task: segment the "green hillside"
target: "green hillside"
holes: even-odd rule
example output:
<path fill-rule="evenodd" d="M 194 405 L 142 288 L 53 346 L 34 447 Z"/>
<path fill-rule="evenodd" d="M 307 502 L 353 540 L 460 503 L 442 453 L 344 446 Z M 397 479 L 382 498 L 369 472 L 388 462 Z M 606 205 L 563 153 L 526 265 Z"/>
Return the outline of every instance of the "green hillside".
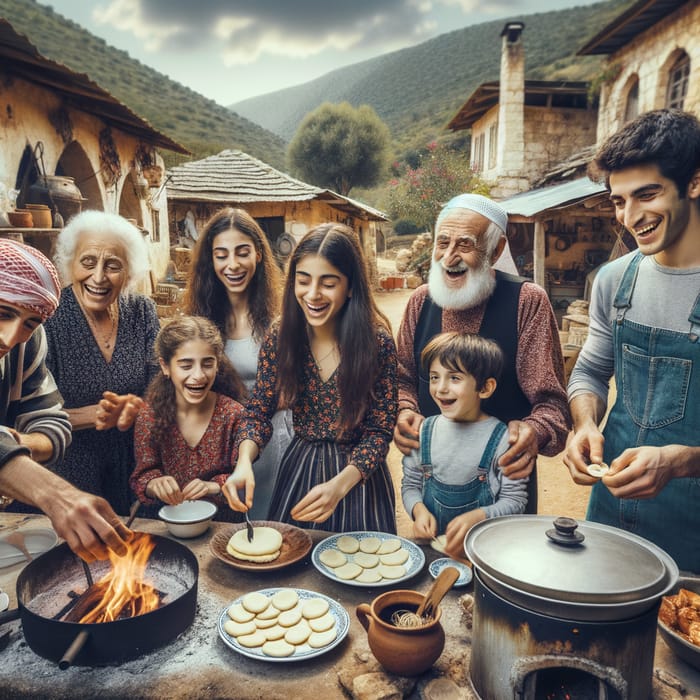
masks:
<path fill-rule="evenodd" d="M 365 103 L 371 105 L 392 130 L 397 154 L 420 146 L 445 133 L 444 126 L 479 84 L 499 79 L 501 42 L 500 33 L 506 21 L 501 19 L 444 34 L 421 44 L 334 71 L 306 84 L 238 102 L 231 108 L 289 141 L 303 117 L 324 101 L 335 102 L 347 101 L 356 106 Z M 599 71 L 600 59 L 593 57 L 575 57 L 575 51 L 629 4 L 631 0 L 609 0 L 601 3 L 552 12 L 515 16 L 509 19 L 523 21 L 527 79 L 557 79 L 588 80 Z"/>
<path fill-rule="evenodd" d="M 24 34 L 37 48 L 41 54 L 80 73 L 87 73 L 91 79 L 161 131 L 191 150 L 197 159 L 229 148 L 240 149 L 279 168 L 284 166 L 284 143 L 282 139 L 256 124 L 139 62 L 124 51 L 118 50 L 46 6 L 40 5 L 32 0 L 0 0 L 0 17 L 7 19 L 19 33 Z M 181 161 L 185 157 L 164 153 L 168 166 Z"/>

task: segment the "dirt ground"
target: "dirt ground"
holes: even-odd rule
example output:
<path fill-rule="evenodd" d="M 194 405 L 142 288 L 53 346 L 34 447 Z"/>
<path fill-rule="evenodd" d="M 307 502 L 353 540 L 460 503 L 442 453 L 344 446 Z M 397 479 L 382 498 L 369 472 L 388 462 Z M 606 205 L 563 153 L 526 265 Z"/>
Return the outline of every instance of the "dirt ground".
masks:
<path fill-rule="evenodd" d="M 564 516 L 580 519 L 584 518 L 590 487 L 585 487 L 574 484 L 559 455 L 551 458 L 540 456 L 537 463 L 538 475 L 538 513 L 543 515 Z M 395 333 L 398 329 L 406 303 L 413 290 L 407 289 L 397 289 L 388 291 L 381 290 L 376 293 L 375 297 L 380 308 L 388 317 Z M 404 510 L 400 498 L 400 485 L 402 472 L 401 461 L 402 455 L 392 443 L 388 458 L 389 467 L 393 478 L 397 495 L 397 519 L 399 534 L 403 536 L 411 536 L 412 523 Z"/>

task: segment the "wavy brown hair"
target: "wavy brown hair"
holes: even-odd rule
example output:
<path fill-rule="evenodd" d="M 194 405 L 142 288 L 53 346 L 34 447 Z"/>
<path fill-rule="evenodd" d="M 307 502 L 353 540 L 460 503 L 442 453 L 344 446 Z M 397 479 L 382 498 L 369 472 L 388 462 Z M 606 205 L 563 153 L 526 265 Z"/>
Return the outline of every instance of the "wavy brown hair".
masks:
<path fill-rule="evenodd" d="M 166 363 L 170 362 L 181 345 L 189 341 L 200 340 L 211 346 L 217 361 L 217 373 L 211 390 L 225 395 L 242 402 L 246 397 L 246 389 L 238 374 L 224 352 L 224 346 L 221 334 L 215 324 L 206 318 L 195 316 L 184 316 L 171 319 L 160 330 L 155 342 L 155 354 Z M 153 431 L 156 440 L 165 440 L 169 430 L 176 420 L 176 393 L 173 383 L 160 371 L 151 382 L 146 393 L 146 400 L 153 410 L 155 419 Z"/>
<path fill-rule="evenodd" d="M 272 321 L 279 313 L 281 285 L 281 275 L 267 237 L 252 216 L 243 209 L 227 207 L 218 211 L 206 222 L 194 249 L 189 281 L 185 292 L 184 307 L 186 313 L 206 317 L 214 322 L 225 339 L 226 325 L 231 309 L 226 288 L 216 275 L 213 264 L 213 240 L 219 234 L 231 230 L 235 230 L 250 238 L 261 259 L 247 289 L 249 316 L 254 338 L 260 342 Z"/>
<path fill-rule="evenodd" d="M 372 389 L 379 370 L 376 331 L 381 326 L 391 333 L 389 320 L 379 311 L 371 292 L 365 258 L 357 234 L 349 227 L 342 224 L 324 223 L 310 230 L 297 245 L 289 261 L 282 303 L 282 310 L 279 328 L 277 384 L 281 405 L 291 405 L 302 389 L 304 367 L 311 351 L 308 341 L 306 318 L 295 296 L 295 277 L 299 261 L 307 255 L 319 255 L 347 277 L 351 295 L 337 315 L 337 343 L 341 354 L 338 372 L 338 385 L 340 397 L 340 416 L 338 428 L 341 434 L 354 428 L 362 419 L 372 398 Z"/>

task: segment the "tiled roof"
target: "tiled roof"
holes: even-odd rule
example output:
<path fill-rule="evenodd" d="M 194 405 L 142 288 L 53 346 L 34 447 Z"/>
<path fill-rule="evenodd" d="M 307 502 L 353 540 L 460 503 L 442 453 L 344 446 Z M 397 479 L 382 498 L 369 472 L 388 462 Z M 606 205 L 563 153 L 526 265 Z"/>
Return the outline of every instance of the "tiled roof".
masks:
<path fill-rule="evenodd" d="M 326 189 L 319 188 L 294 178 L 239 150 L 229 149 L 203 159 L 174 167 L 168 172 L 167 187 L 168 200 L 178 200 L 242 204 L 256 202 L 283 202 L 304 201 L 318 199 L 354 215 L 373 220 L 386 220 L 385 215 L 376 209 Z"/>

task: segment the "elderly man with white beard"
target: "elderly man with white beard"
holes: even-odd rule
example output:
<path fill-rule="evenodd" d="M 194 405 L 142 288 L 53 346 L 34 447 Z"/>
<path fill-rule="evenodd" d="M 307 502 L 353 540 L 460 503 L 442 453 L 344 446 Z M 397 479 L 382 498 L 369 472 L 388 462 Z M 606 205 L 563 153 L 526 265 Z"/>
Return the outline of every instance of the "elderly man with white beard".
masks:
<path fill-rule="evenodd" d="M 404 455 L 419 447 L 419 430 L 424 417 L 440 413 L 428 392 L 429 380 L 419 361 L 421 351 L 432 337 L 441 332 L 456 331 L 478 334 L 497 341 L 505 356 L 504 370 L 493 397 L 483 402 L 484 412 L 508 423 L 509 447 L 498 462 L 509 478 L 529 478 L 527 513 L 537 513 L 536 459 L 538 454 L 555 455 L 564 448 L 570 424 L 565 385 L 563 361 L 555 316 L 545 291 L 536 284 L 492 268 L 506 247 L 507 213 L 500 205 L 481 195 L 463 194 L 455 197 L 444 206 L 436 221 L 434 249 L 428 284 L 418 288 L 409 299 L 397 337 L 399 368 L 399 414 L 393 440 Z M 446 552 L 453 556 L 463 556 L 462 542 L 451 541 L 448 527 Z"/>

